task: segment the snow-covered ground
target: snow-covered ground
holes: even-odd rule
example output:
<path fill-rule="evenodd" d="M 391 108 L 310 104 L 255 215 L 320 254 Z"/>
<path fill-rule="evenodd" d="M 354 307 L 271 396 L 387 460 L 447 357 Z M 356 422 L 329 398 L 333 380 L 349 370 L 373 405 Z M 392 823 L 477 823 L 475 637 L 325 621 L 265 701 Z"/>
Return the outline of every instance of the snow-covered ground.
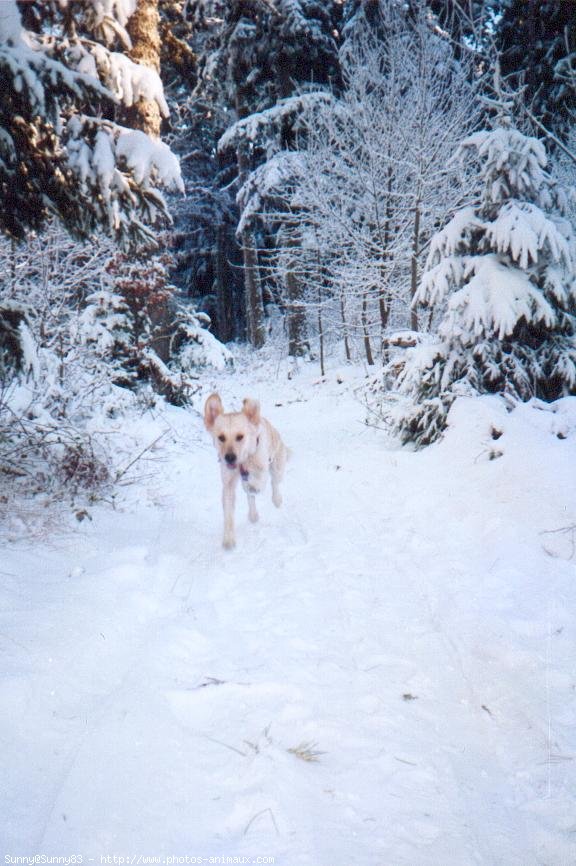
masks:
<path fill-rule="evenodd" d="M 296 866 L 564 866 L 576 861 L 576 663 L 576 492 L 576 399 L 561 401 L 555 413 L 526 405 L 507 415 L 497 399 L 458 402 L 445 440 L 420 453 L 400 449 L 380 431 L 363 425 L 364 410 L 355 393 L 363 371 L 331 371 L 322 383 L 310 366 L 289 380 L 284 366 L 251 364 L 237 372 L 207 375 L 204 394 L 217 387 L 228 407 L 253 394 L 293 451 L 280 511 L 264 498 L 260 524 L 248 524 L 243 496 L 238 507 L 238 548 L 222 551 L 219 468 L 199 413 L 173 409 L 165 414 L 172 430 L 139 484 L 125 489 L 115 509 L 101 504 L 76 528 L 54 526 L 44 541 L 6 543 L 0 562 L 0 739 L 1 745 L 0 854 L 82 856 L 85 864 L 106 856 L 176 858 L 208 863 L 213 856 Z"/>

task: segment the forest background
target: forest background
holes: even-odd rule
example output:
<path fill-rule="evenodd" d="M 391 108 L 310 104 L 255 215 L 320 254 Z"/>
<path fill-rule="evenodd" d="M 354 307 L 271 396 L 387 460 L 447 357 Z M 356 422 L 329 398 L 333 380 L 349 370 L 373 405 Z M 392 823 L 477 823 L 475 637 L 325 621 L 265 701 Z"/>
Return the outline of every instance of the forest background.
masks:
<path fill-rule="evenodd" d="M 19 491 L 94 495 L 118 476 L 109 447 L 97 431 L 101 421 L 152 408 L 160 398 L 182 406 L 192 401 L 203 366 L 233 364 L 230 344 L 245 342 L 256 350 L 268 343 L 290 357 L 317 360 L 322 374 L 329 354 L 364 363 L 372 373 L 366 401 L 404 440 L 424 444 L 441 435 L 451 403 L 459 393 L 501 392 L 515 399 L 554 399 L 576 388 L 573 210 L 576 4 L 563 2 L 438 2 L 382 0 L 79 0 L 73 3 L 7 0 L 0 7 L 0 172 L 2 277 L 0 287 L 0 468 L 7 485 Z"/>

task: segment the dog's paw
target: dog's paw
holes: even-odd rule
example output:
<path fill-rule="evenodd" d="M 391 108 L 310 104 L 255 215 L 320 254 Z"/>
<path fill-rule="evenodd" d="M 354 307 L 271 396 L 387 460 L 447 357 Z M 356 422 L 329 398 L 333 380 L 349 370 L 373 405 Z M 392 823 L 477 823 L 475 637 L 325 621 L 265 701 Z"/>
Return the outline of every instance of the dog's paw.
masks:
<path fill-rule="evenodd" d="M 222 545 L 225 550 L 230 550 L 234 549 L 236 545 L 236 541 L 235 538 L 226 536 L 228 537 L 224 537 L 223 541 L 223 545 Z"/>
<path fill-rule="evenodd" d="M 254 523 L 258 522 L 259 518 L 259 516 L 258 512 L 254 509 L 249 511 L 249 518 L 250 522 Z"/>
<path fill-rule="evenodd" d="M 278 508 L 282 507 L 281 506 L 283 501 L 282 496 L 279 492 L 275 492 L 272 498 L 273 504 Z"/>

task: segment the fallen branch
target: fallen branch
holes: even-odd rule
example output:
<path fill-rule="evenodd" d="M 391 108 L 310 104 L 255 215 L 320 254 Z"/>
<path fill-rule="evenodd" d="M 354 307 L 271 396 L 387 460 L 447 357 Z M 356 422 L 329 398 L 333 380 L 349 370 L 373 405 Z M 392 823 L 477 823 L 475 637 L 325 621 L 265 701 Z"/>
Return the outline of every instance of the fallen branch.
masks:
<path fill-rule="evenodd" d="M 142 458 L 144 454 L 153 449 L 156 444 L 168 434 L 169 430 L 164 430 L 161 434 L 138 453 L 125 467 L 120 470 L 118 470 L 115 476 L 115 482 L 116 484 L 136 462 Z"/>

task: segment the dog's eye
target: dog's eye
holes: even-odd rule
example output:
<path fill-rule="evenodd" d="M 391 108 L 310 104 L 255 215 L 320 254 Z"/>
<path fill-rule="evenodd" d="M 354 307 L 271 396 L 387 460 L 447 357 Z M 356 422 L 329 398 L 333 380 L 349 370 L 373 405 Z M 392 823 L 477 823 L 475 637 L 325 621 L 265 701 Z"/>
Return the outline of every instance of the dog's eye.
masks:
<path fill-rule="evenodd" d="M 244 436 L 243 434 L 238 434 L 236 437 L 236 441 L 240 441 L 243 440 Z"/>
<path fill-rule="evenodd" d="M 222 434 L 221 433 L 218 437 L 218 438 L 220 442 L 224 442 L 226 437 Z"/>

